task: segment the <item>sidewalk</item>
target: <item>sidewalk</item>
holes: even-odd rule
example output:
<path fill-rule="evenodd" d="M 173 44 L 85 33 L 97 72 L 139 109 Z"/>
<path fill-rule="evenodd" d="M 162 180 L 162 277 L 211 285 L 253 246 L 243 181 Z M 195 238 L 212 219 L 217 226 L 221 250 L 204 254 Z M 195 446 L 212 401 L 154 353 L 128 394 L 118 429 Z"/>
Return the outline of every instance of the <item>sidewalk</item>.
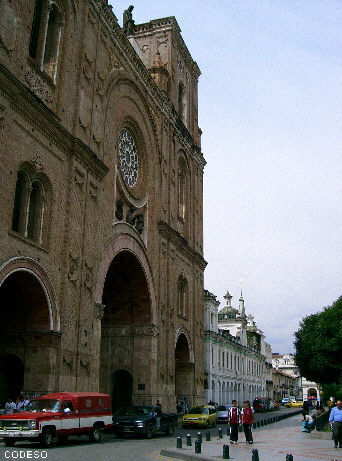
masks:
<path fill-rule="evenodd" d="M 300 414 L 253 430 L 254 445 L 245 444 L 244 432 L 239 432 L 239 440 L 237 444 L 231 445 L 229 442 L 229 436 L 226 435 L 226 425 L 220 425 L 222 428 L 223 438 L 219 440 L 217 428 L 210 430 L 211 436 L 211 441 L 206 441 L 204 435 L 201 447 L 201 454 L 195 454 L 195 441 L 193 436 L 191 447 L 186 446 L 186 439 L 182 439 L 183 448 L 176 448 L 176 438 L 175 441 L 175 448 L 161 450 L 160 455 L 169 459 L 181 459 L 187 461 L 210 461 L 223 459 L 223 444 L 229 445 L 229 453 L 230 459 L 238 461 L 252 461 L 252 449 L 258 449 L 259 461 L 286 461 L 287 454 L 293 454 L 293 461 L 330 461 L 334 460 L 338 461 L 342 461 L 342 448 L 335 449 L 333 441 L 330 436 L 324 439 L 315 437 L 323 437 L 323 433 L 314 431 L 310 434 L 301 432 Z"/>

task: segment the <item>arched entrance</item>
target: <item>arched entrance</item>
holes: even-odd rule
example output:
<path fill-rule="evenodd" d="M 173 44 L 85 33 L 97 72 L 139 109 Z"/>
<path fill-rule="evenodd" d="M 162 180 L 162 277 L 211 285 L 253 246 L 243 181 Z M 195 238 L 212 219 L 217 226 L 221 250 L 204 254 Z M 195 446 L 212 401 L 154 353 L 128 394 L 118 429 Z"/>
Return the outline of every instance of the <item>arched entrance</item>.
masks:
<path fill-rule="evenodd" d="M 60 334 L 52 332 L 56 318 L 52 311 L 51 297 L 49 296 L 48 281 L 44 272 L 35 262 L 26 258 L 15 258 L 2 266 L 0 272 L 0 298 L 1 302 L 0 319 L 0 401 L 7 399 L 10 388 L 12 397 L 17 398 L 19 391 L 44 393 L 56 389 L 57 349 L 60 344 Z M 42 280 L 41 276 L 45 277 L 45 285 Z"/>
<path fill-rule="evenodd" d="M 13 354 L 6 354 L 0 357 L 0 401 L 2 405 L 9 397 L 14 401 L 18 396 L 23 389 L 24 379 L 24 365 L 21 359 L 17 356 Z"/>
<path fill-rule="evenodd" d="M 113 395 L 113 408 L 117 409 L 121 406 L 134 403 L 151 403 L 156 384 L 152 379 L 156 372 L 157 354 L 157 328 L 151 324 L 152 320 L 150 294 L 144 270 L 136 255 L 132 252 L 125 250 L 117 253 L 109 266 L 103 288 L 102 302 L 105 306 L 101 329 L 100 389 Z"/>
<path fill-rule="evenodd" d="M 189 401 L 189 397 L 193 395 L 194 383 L 194 363 L 191 362 L 191 357 L 189 343 L 188 338 L 185 331 L 181 331 L 178 336 L 176 344 L 175 353 L 175 373 L 176 381 L 175 390 L 176 396 L 186 396 L 189 405 L 194 403 Z"/>
<path fill-rule="evenodd" d="M 111 387 L 112 391 L 112 405 L 113 413 L 121 407 L 126 406 L 132 406 L 133 379 L 131 374 L 125 370 L 116 370 L 112 375 L 112 383 Z"/>

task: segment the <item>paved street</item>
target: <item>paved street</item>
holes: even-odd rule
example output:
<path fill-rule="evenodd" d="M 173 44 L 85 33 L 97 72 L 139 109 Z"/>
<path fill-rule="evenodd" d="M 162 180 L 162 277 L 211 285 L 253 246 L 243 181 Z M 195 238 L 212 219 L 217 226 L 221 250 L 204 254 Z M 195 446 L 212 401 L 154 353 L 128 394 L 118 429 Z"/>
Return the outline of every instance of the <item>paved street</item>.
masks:
<path fill-rule="evenodd" d="M 201 457 L 205 459 L 223 459 L 223 444 L 229 443 L 224 424 L 220 426 L 223 430 L 223 438 L 219 440 L 217 429 L 210 428 L 212 442 L 205 442 L 205 436 L 206 430 L 199 431 L 203 434 L 202 455 L 194 455 L 194 447 L 186 447 L 186 435 L 190 432 L 194 444 L 199 429 L 187 429 L 177 428 L 174 435 L 170 437 L 163 435 L 154 435 L 151 440 L 126 438 L 118 440 L 113 434 L 104 434 L 101 444 L 94 444 L 89 442 L 87 437 L 72 438 L 63 444 L 54 444 L 52 448 L 48 450 L 41 449 L 39 444 L 24 442 L 18 442 L 12 449 L 0 444 L 0 461 L 8 459 L 46 459 L 50 461 L 70 460 L 95 461 L 149 461 L 162 460 L 166 461 L 176 459 L 169 455 L 161 456 L 161 450 L 169 451 L 172 456 L 182 454 L 194 456 L 193 459 Z M 328 461 L 335 460 L 342 461 L 342 450 L 334 450 L 332 440 L 313 440 L 310 435 L 302 433 L 299 422 L 300 416 L 298 415 L 254 430 L 255 445 L 251 446 L 245 444 L 243 433 L 239 434 L 239 444 L 230 447 L 231 458 L 240 461 L 250 461 L 252 457 L 252 449 L 256 448 L 259 452 L 260 461 L 285 461 L 287 453 L 292 453 L 295 461 L 302 461 L 306 460 L 317 461 L 324 460 Z M 284 412 L 291 412 L 291 410 L 283 410 L 280 412 L 261 414 L 256 415 L 259 421 Z M 176 450 L 176 436 L 182 436 L 183 444 L 183 450 Z"/>

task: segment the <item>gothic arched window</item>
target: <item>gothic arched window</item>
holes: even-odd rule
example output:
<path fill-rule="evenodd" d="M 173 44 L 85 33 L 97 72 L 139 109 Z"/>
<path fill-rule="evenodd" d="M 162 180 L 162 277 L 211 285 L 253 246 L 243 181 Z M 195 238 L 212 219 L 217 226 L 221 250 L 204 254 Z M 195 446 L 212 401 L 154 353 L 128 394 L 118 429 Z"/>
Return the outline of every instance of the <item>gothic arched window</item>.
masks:
<path fill-rule="evenodd" d="M 47 0 L 36 0 L 31 32 L 31 38 L 29 52 L 30 56 L 35 60 L 36 60 L 41 70 L 51 77 L 54 81 L 56 76 L 60 44 L 61 34 L 63 23 L 61 10 L 57 1 Z"/>
<path fill-rule="evenodd" d="M 32 171 L 27 171 L 23 168 L 17 172 L 16 187 L 13 207 L 12 220 L 12 230 L 39 244 L 43 244 L 43 232 L 46 227 L 46 219 L 44 223 L 45 201 L 46 192 L 42 180 L 36 177 Z"/>

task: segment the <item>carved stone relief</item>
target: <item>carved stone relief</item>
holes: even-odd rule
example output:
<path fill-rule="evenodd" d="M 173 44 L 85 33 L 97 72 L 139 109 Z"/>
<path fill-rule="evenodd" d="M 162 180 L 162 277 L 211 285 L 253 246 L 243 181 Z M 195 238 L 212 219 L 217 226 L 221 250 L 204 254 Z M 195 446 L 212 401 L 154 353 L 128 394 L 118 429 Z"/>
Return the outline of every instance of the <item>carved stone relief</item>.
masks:
<path fill-rule="evenodd" d="M 79 277 L 79 257 L 74 255 L 70 252 L 69 255 L 69 267 L 68 278 L 71 283 L 76 284 Z"/>
<path fill-rule="evenodd" d="M 104 315 L 104 311 L 106 306 L 104 304 L 100 303 L 95 303 L 94 308 L 94 318 L 101 319 L 103 319 Z"/>
<path fill-rule="evenodd" d="M 31 70 L 26 72 L 25 76 L 25 80 L 26 80 L 32 92 L 43 101 L 51 102 L 52 100 L 52 96 L 50 91 L 49 90 L 47 85 L 41 78 L 34 70 Z"/>

